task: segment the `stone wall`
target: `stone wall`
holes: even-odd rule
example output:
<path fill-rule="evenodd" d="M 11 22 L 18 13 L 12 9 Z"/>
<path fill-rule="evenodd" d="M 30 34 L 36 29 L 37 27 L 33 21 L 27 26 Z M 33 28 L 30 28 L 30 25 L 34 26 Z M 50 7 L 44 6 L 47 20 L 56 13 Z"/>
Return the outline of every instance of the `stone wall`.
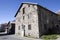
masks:
<path fill-rule="evenodd" d="M 40 36 L 44 34 L 52 34 L 52 33 L 57 33 L 57 31 L 56 31 L 57 29 L 56 28 L 57 26 L 56 25 L 58 25 L 58 19 L 57 19 L 57 14 L 55 14 L 51 12 L 49 10 L 47 10 L 38 6 L 38 20 L 39 21 L 38 24 L 39 24 L 39 33 L 40 33 Z M 56 29 L 56 30 L 55 30 Z"/>
<path fill-rule="evenodd" d="M 38 24 L 38 17 L 37 10 L 37 6 L 35 5 L 23 4 L 23 5 L 20 10 L 21 11 L 17 13 L 19 14 L 16 16 L 16 34 L 20 34 L 21 36 L 21 31 L 23 31 L 22 26 L 23 25 L 25 25 L 25 36 L 38 37 L 39 37 Z M 30 24 L 31 26 L 31 30 L 28 29 L 28 25 Z M 25 13 L 23 15 L 23 8 L 25 8 Z M 20 25 L 20 30 L 18 29 L 19 27 Z M 24 15 L 24 20 L 23 18 Z M 28 17 L 29 15 L 29 19 Z M 28 8 L 28 6 L 29 6 L 29 7 Z"/>
<path fill-rule="evenodd" d="M 23 4 L 19 11 L 18 12 L 18 13 L 16 17 L 16 24 L 15 33 L 16 35 L 25 36 L 35 37 L 39 38 L 40 36 L 44 34 L 55 33 L 59 33 L 57 25 L 58 25 L 58 22 L 57 15 L 47 9 L 41 7 L 37 5 L 31 4 Z M 28 25 L 31 25 L 31 29 L 28 29 Z M 56 29 L 56 30 L 55 31 L 55 29 Z"/>

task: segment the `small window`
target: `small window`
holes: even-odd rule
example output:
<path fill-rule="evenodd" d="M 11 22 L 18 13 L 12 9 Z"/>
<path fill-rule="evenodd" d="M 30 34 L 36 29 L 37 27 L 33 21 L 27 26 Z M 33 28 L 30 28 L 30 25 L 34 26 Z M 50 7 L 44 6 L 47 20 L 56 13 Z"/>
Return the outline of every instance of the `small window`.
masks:
<path fill-rule="evenodd" d="M 27 6 L 30 7 L 30 4 Z"/>
<path fill-rule="evenodd" d="M 25 12 L 25 8 L 23 8 L 23 15 Z"/>
<path fill-rule="evenodd" d="M 25 25 L 22 25 L 22 29 L 25 30 Z"/>
<path fill-rule="evenodd" d="M 31 30 L 31 25 L 28 25 L 28 30 Z"/>
<path fill-rule="evenodd" d="M 20 31 L 20 26 L 18 28 Z"/>
<path fill-rule="evenodd" d="M 23 19 L 24 21 L 24 17 L 23 15 Z"/>
<path fill-rule="evenodd" d="M 47 29 L 47 25 L 45 23 L 44 25 L 44 29 Z"/>

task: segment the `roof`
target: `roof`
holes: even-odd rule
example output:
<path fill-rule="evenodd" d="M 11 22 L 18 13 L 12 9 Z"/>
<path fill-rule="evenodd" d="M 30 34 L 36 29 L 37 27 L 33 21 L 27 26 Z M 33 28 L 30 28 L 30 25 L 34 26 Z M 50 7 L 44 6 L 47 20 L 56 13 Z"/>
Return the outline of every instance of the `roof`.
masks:
<path fill-rule="evenodd" d="M 56 15 L 58 15 L 58 14 L 50 10 L 45 7 L 42 6 L 38 4 L 37 6 L 38 6 L 52 13 Z"/>
<path fill-rule="evenodd" d="M 22 2 L 16 13 L 14 17 L 16 17 L 16 16 L 18 13 L 23 4 L 26 4 L 37 5 L 37 3 L 26 2 Z"/>
<path fill-rule="evenodd" d="M 16 17 L 19 11 L 23 4 L 27 4 L 36 5 L 42 8 L 51 12 L 52 12 L 52 13 L 57 15 L 57 14 L 53 12 L 42 6 L 36 3 L 26 2 L 22 2 L 16 13 L 14 17 Z"/>
<path fill-rule="evenodd" d="M 14 23 L 15 25 L 15 20 L 11 21 L 9 21 L 7 25 L 11 24 L 9 23 Z"/>

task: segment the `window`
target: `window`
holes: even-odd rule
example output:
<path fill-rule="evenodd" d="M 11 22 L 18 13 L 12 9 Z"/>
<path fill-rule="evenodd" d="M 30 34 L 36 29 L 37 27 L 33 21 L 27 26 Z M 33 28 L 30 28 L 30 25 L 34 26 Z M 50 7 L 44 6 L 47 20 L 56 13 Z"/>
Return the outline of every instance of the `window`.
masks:
<path fill-rule="evenodd" d="M 30 7 L 30 4 L 27 6 Z"/>
<path fill-rule="evenodd" d="M 28 25 L 28 29 L 31 30 L 31 25 Z"/>
<path fill-rule="evenodd" d="M 24 17 L 23 15 L 23 19 L 24 21 Z"/>
<path fill-rule="evenodd" d="M 18 28 L 20 31 L 20 26 Z"/>
<path fill-rule="evenodd" d="M 44 29 L 47 29 L 47 25 L 45 23 L 44 25 Z"/>
<path fill-rule="evenodd" d="M 25 8 L 23 8 L 23 15 L 25 12 Z"/>
<path fill-rule="evenodd" d="M 22 29 L 25 30 L 25 25 L 22 25 Z"/>

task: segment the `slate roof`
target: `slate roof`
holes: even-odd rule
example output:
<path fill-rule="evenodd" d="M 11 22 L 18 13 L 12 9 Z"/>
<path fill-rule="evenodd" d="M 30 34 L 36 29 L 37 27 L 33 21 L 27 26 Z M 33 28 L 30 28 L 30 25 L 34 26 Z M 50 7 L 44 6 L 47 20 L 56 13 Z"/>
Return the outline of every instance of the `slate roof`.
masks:
<path fill-rule="evenodd" d="M 19 11 L 23 4 L 26 4 L 36 5 L 52 13 L 57 15 L 59 15 L 55 13 L 42 6 L 36 3 L 27 2 L 23 2 L 23 3 L 22 2 L 16 13 L 14 17 L 16 17 Z"/>

